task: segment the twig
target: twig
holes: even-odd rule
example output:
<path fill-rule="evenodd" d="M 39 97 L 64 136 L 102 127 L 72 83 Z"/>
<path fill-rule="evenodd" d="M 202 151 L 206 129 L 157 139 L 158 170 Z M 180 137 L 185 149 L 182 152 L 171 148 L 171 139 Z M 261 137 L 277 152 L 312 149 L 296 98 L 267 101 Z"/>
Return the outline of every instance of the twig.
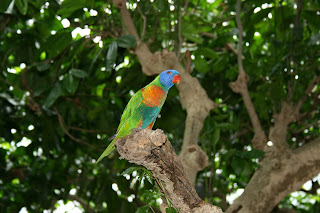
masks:
<path fill-rule="evenodd" d="M 86 132 L 91 133 L 107 133 L 110 131 L 102 130 L 96 130 L 86 129 L 78 127 L 72 126 L 68 126 L 69 129 L 73 129 L 73 130 Z"/>
<path fill-rule="evenodd" d="M 231 43 L 226 43 L 225 45 L 227 48 L 228 49 L 232 51 L 232 52 L 238 56 L 239 54 L 237 49 L 235 49 Z M 241 57 L 242 60 L 245 59 L 245 58 L 242 54 Z"/>
<path fill-rule="evenodd" d="M 12 84 L 6 80 L 1 78 L 0 77 L 0 81 L 1 81 L 10 86 L 12 86 Z"/>
<path fill-rule="evenodd" d="M 86 145 L 94 149 L 100 150 L 99 149 L 85 141 L 82 140 L 75 137 L 69 133 L 64 124 L 64 120 L 62 116 L 59 112 L 56 107 L 54 107 L 54 111 L 55 111 L 58 117 L 59 123 L 63 131 L 73 140 L 78 143 Z"/>
<path fill-rule="evenodd" d="M 240 16 L 241 10 L 241 0 L 237 0 L 236 11 L 236 20 L 238 28 L 238 37 L 239 35 L 238 47 L 237 62 L 238 60 L 239 73 L 244 72 L 245 72 L 244 70 L 241 55 L 242 57 L 242 50 L 243 32 L 243 27 Z"/>
<path fill-rule="evenodd" d="M 29 69 L 30 68 L 25 68 L 22 72 L 22 79 L 24 87 L 29 91 L 31 96 L 33 96 L 34 93 L 33 92 L 28 85 L 26 77 L 26 74 Z"/>
<path fill-rule="evenodd" d="M 199 34 L 203 36 L 205 36 L 215 39 L 219 38 L 218 37 L 217 35 L 212 33 L 206 32 L 200 32 Z"/>
<path fill-rule="evenodd" d="M 6 20 L 1 24 L 0 28 L 0 32 L 4 31 L 3 30 L 9 22 L 10 21 L 12 16 L 7 14 L 6 16 L 7 16 Z"/>

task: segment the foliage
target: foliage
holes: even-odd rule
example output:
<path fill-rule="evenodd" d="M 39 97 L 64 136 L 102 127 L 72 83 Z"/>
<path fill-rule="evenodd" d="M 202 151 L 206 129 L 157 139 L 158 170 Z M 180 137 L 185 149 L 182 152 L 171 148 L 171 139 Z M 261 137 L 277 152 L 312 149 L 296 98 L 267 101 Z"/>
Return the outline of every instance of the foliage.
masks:
<path fill-rule="evenodd" d="M 153 79 L 144 75 L 141 70 L 141 66 L 131 50 L 138 44 L 133 36 L 126 33 L 119 11 L 110 1 L 76 0 L 33 0 L 5 0 L 0 3 L 0 112 L 0 212 L 17 212 L 24 206 L 31 212 L 40 212 L 55 208 L 58 200 L 77 200 L 87 212 L 140 212 L 146 212 L 159 207 L 158 199 L 162 195 L 145 169 L 135 168 L 124 160 L 119 160 L 117 152 L 97 165 L 95 162 L 107 145 L 109 137 L 114 134 L 122 112 L 131 95 Z M 153 51 L 167 49 L 181 54 L 183 65 L 187 60 L 184 54 L 188 49 L 192 55 L 192 75 L 198 78 L 210 98 L 220 106 L 212 111 L 205 121 L 199 143 L 209 156 L 210 164 L 198 177 L 197 184 L 198 192 L 206 201 L 225 208 L 224 199 L 231 194 L 245 187 L 258 166 L 258 159 L 263 157 L 263 153 L 253 149 L 250 142 L 253 136 L 251 124 L 240 96 L 232 92 L 228 84 L 236 79 L 238 72 L 236 55 L 232 50 L 238 41 L 235 19 L 235 0 L 188 1 L 187 10 L 183 11 L 186 1 L 129 1 L 127 5 L 142 39 L 148 42 Z M 300 16 L 296 16 L 297 8 L 293 0 L 257 1 L 249 0 L 242 3 L 242 18 L 245 33 L 243 44 L 244 66 L 250 78 L 249 91 L 264 128 L 271 126 L 273 122 L 272 114 L 279 111 L 281 101 L 287 98 L 295 102 L 300 99 L 315 74 L 319 74 L 320 43 L 319 1 L 305 1 Z M 319 136 L 319 95 L 320 89 L 319 85 L 313 88 L 311 98 L 304 102 L 301 110 L 307 114 L 302 122 L 291 125 L 287 136 L 292 147 L 297 147 Z M 178 153 L 182 142 L 186 113 L 179 101 L 177 88 L 172 88 L 155 127 L 164 129 Z M 280 205 L 296 209 L 300 212 L 317 212 L 319 208 L 319 195 L 312 195 L 310 199 L 296 197 L 297 205 L 292 205 L 289 198 L 284 199 Z M 183 44 L 179 50 L 179 18 L 180 14 Z M 70 197 L 70 190 L 76 191 L 76 196 Z M 171 207 L 166 212 L 176 212 Z M 314 198 L 317 203 L 311 202 Z"/>

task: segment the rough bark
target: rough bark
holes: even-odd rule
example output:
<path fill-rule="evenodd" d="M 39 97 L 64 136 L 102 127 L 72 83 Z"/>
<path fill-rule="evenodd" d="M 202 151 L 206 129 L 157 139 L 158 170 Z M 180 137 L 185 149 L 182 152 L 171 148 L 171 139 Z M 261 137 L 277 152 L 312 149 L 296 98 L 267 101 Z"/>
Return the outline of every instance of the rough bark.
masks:
<path fill-rule="evenodd" d="M 187 114 L 183 144 L 180 156 L 183 165 L 188 175 L 189 179 L 194 186 L 195 182 L 195 178 L 198 172 L 205 168 L 208 164 L 208 158 L 205 152 L 200 149 L 197 145 L 200 132 L 203 126 L 203 122 L 208 115 L 210 110 L 216 107 L 213 101 L 209 99 L 206 92 L 200 84 L 198 80 L 190 75 L 190 73 L 185 70 L 179 61 L 175 53 L 164 50 L 161 52 L 152 53 L 146 43 L 142 43 L 128 11 L 125 5 L 126 0 L 114 0 L 113 3 L 120 9 L 124 23 L 127 28 L 129 33 L 135 36 L 138 42 L 134 52 L 137 56 L 142 66 L 142 71 L 147 75 L 153 75 L 158 74 L 167 69 L 175 69 L 179 71 L 181 76 L 181 81 L 178 87 L 181 104 L 186 108 Z"/>
<path fill-rule="evenodd" d="M 152 172 L 153 176 L 159 180 L 161 184 L 160 188 L 164 189 L 164 193 L 176 209 L 181 209 L 180 213 L 191 213 L 189 212 L 198 213 L 215 213 L 222 212 L 220 208 L 206 203 L 198 196 L 194 188 L 190 182 L 179 159 L 163 131 L 158 129 L 154 130 L 145 129 L 135 131 L 130 135 L 124 138 L 119 139 L 116 143 L 117 149 L 121 157 L 135 164 L 142 165 Z M 166 211 L 162 209 L 164 213 Z"/>

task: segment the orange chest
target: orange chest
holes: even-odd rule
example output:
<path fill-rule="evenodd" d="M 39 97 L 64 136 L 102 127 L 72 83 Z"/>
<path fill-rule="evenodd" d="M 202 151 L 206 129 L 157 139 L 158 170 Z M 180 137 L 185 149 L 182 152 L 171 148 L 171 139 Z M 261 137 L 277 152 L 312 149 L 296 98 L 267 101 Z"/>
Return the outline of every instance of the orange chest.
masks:
<path fill-rule="evenodd" d="M 161 87 L 152 85 L 145 88 L 143 88 L 142 91 L 143 100 L 142 103 L 149 107 L 162 107 L 163 104 L 166 98 L 167 94 Z"/>

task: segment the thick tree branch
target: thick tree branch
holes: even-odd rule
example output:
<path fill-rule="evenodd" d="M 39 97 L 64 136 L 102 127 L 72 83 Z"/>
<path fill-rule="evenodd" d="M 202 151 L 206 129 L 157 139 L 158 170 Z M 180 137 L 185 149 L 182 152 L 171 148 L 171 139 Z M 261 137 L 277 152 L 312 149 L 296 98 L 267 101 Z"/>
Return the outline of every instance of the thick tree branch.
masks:
<path fill-rule="evenodd" d="M 236 81 L 229 84 L 229 85 L 234 92 L 239 93 L 240 93 L 242 97 L 250 118 L 254 131 L 254 137 L 252 141 L 252 143 L 255 149 L 264 150 L 266 147 L 266 143 L 267 139 L 265 134 L 262 128 L 257 114 L 251 99 L 249 93 L 247 86 L 248 80 L 249 80 L 247 75 L 243 67 L 242 58 L 242 50 L 243 30 L 243 26 L 240 18 L 241 8 L 241 0 L 237 0 L 236 15 L 236 21 L 238 26 L 238 30 L 239 38 L 237 55 L 238 67 L 239 73 Z"/>
<path fill-rule="evenodd" d="M 214 102 L 208 98 L 206 91 L 202 87 L 197 79 L 191 76 L 190 73 L 185 70 L 180 63 L 178 58 L 175 53 L 164 50 L 161 52 L 152 53 L 146 43 L 138 42 L 135 52 L 142 66 L 142 71 L 147 75 L 153 75 L 158 74 L 167 69 L 175 69 L 179 71 L 181 76 L 181 81 L 178 86 L 181 104 L 186 108 L 187 114 L 186 125 L 182 150 L 180 155 L 183 165 L 193 184 L 195 181 L 195 174 L 207 166 L 208 163 L 206 154 L 201 149 L 197 148 L 198 138 L 205 119 L 208 115 L 211 109 L 215 108 Z M 140 40 L 136 32 L 136 29 L 128 11 L 125 5 L 126 0 L 114 0 L 114 2 L 120 9 L 124 21 L 131 34 L 135 35 L 139 42 Z M 194 158 L 203 160 L 194 161 Z M 191 157 L 190 161 L 189 155 Z"/>
<path fill-rule="evenodd" d="M 255 173 L 251 179 L 244 192 L 225 213 L 235 213 L 233 212 L 242 213 L 264 213 L 269 212 L 286 196 L 292 192 L 300 190 L 304 183 L 319 174 L 320 168 L 320 138 L 318 138 L 313 141 L 297 149 L 292 151 L 288 149 L 281 152 L 268 152 L 261 162 L 261 166 Z"/>
<path fill-rule="evenodd" d="M 296 117 L 297 116 L 296 112 L 296 108 L 293 104 L 286 102 L 282 102 L 281 108 L 280 112 L 273 115 L 274 120 L 274 124 L 275 125 L 270 128 L 269 137 L 269 141 L 270 139 L 278 150 L 279 151 L 284 151 L 284 150 L 289 148 L 288 145 L 286 138 L 287 134 L 288 126 Z"/>
<path fill-rule="evenodd" d="M 189 212 L 198 213 L 198 212 L 205 213 L 222 212 L 220 208 L 206 203 L 199 197 L 187 177 L 182 165 L 171 144 L 161 129 L 153 130 L 145 129 L 135 131 L 127 137 L 119 139 L 116 143 L 117 149 L 121 157 L 135 164 L 142 165 L 152 172 L 155 178 L 159 180 L 168 198 L 176 209 L 181 209 L 180 213 L 191 213 Z"/>
<path fill-rule="evenodd" d="M 277 148 L 281 151 L 284 149 L 288 149 L 288 145 L 286 137 L 288 128 L 288 125 L 295 120 L 299 120 L 300 116 L 299 111 L 303 103 L 306 99 L 306 98 L 311 92 L 315 85 L 317 85 L 320 80 L 320 76 L 314 76 L 313 80 L 311 82 L 307 88 L 305 92 L 305 96 L 301 97 L 297 104 L 293 104 L 289 102 L 289 100 L 282 102 L 281 109 L 282 110 L 278 113 L 273 115 L 274 121 L 274 126 L 270 128 L 269 137 L 269 138 Z"/>

